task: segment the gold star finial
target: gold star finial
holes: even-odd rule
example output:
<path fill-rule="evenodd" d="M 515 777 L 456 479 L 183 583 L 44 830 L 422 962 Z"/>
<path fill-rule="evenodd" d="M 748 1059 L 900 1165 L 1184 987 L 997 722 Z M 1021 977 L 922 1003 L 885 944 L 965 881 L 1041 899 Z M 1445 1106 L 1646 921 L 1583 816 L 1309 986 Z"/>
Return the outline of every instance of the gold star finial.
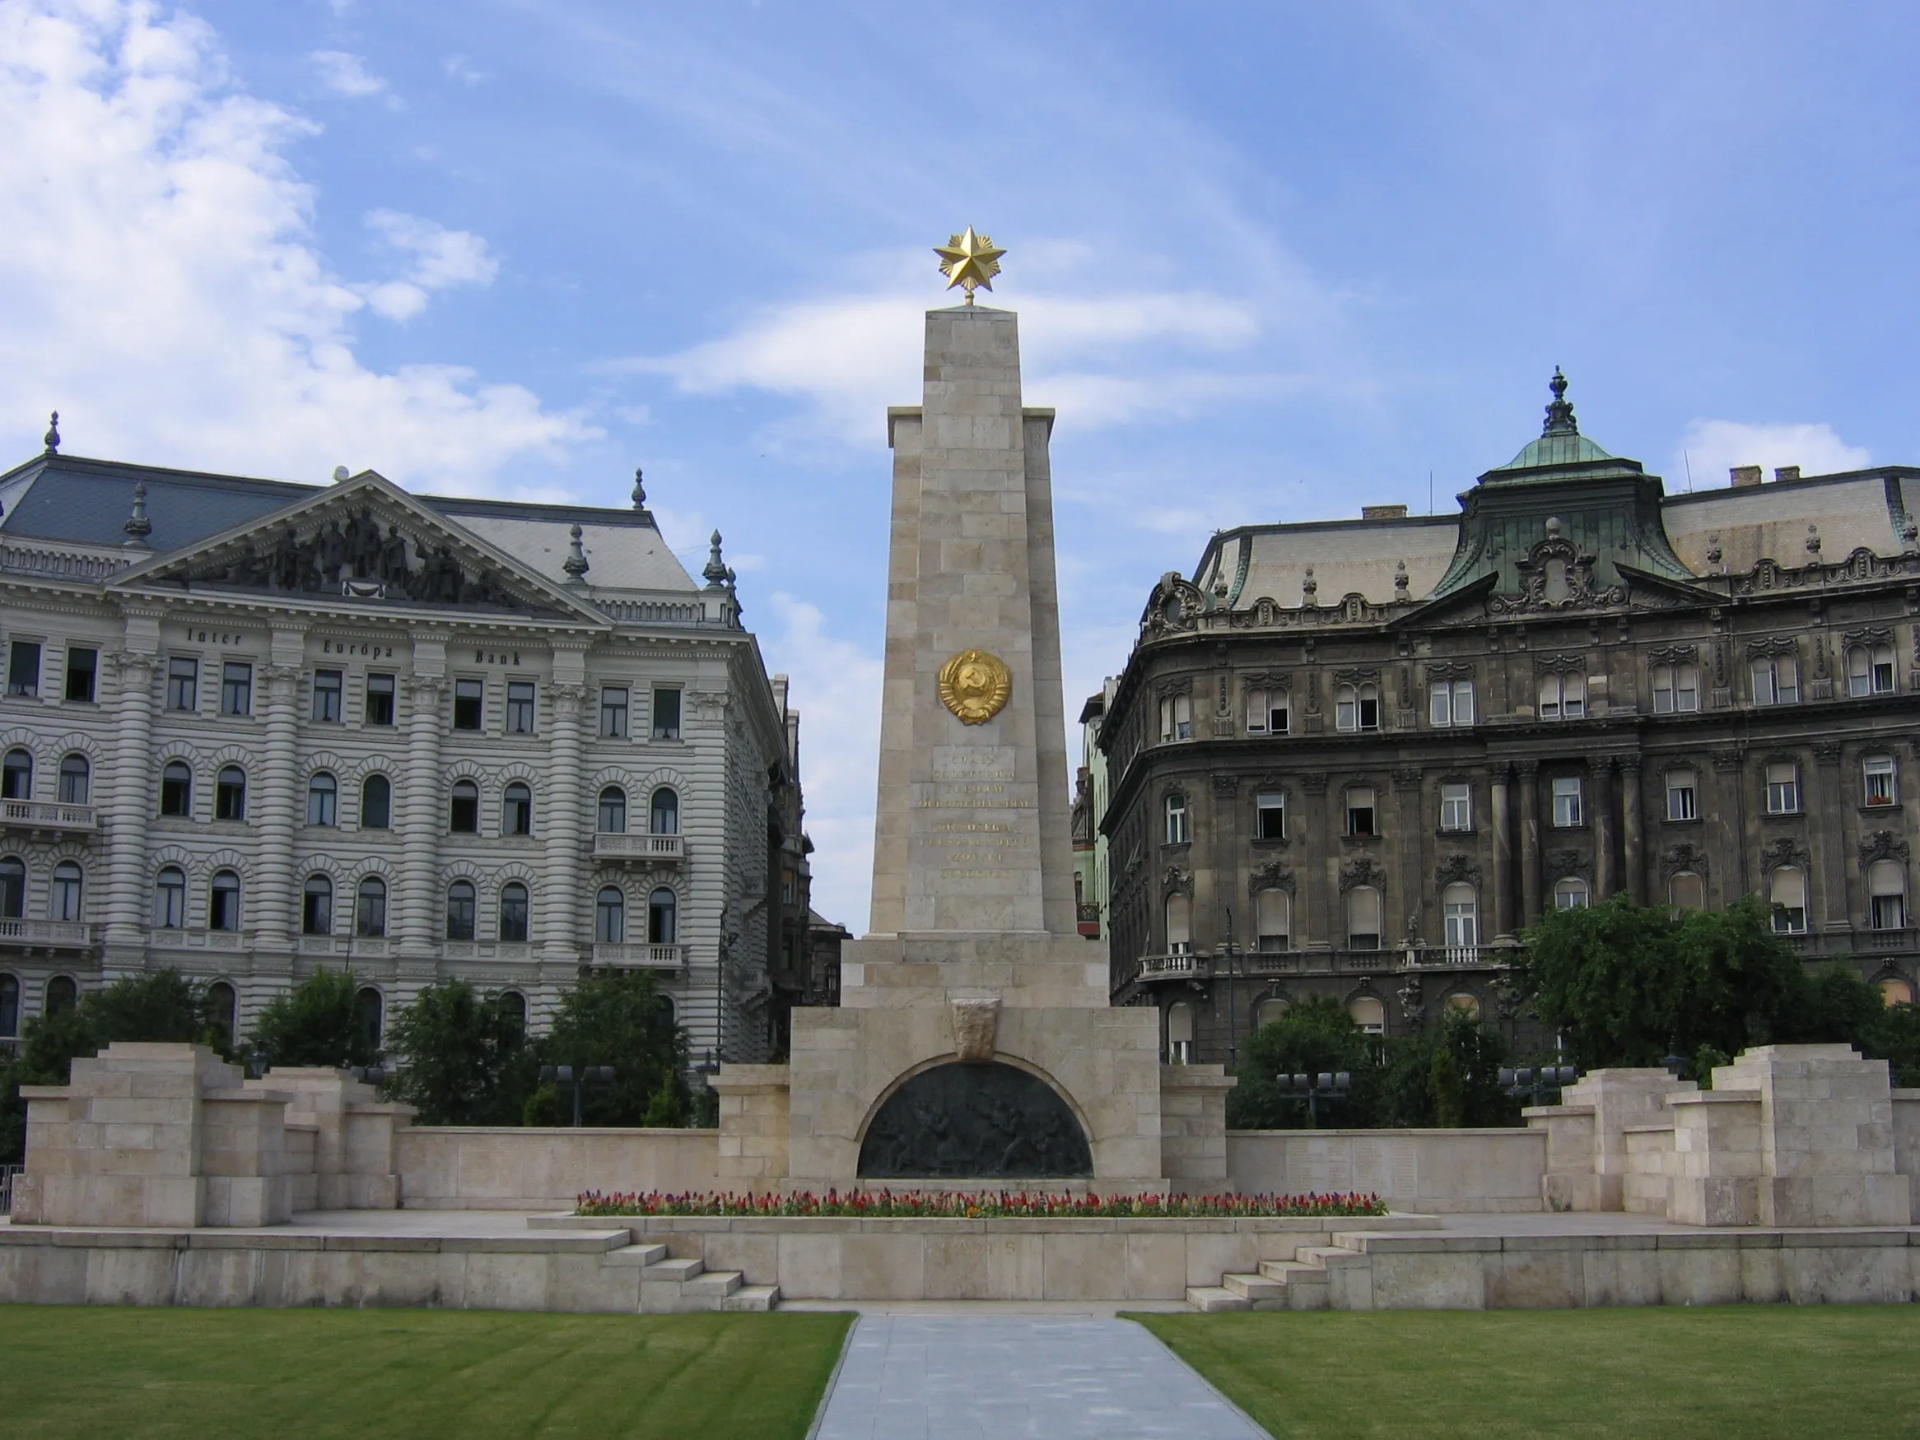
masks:
<path fill-rule="evenodd" d="M 963 233 L 952 235 L 947 246 L 934 247 L 934 253 L 941 257 L 940 270 L 949 277 L 948 290 L 960 285 L 966 290 L 965 303 L 972 306 L 976 287 L 992 291 L 991 278 L 1001 272 L 999 258 L 1007 252 L 1003 249 L 994 248 L 990 237 L 977 234 L 969 225 Z"/>

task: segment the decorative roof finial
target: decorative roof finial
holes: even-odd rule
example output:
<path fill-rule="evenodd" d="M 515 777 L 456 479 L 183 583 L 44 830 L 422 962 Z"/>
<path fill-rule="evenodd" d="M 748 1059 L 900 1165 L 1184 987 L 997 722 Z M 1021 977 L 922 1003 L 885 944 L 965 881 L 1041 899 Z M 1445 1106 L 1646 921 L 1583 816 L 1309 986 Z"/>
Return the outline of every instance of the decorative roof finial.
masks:
<path fill-rule="evenodd" d="M 632 508 L 636 511 L 644 511 L 646 504 L 646 496 L 644 488 L 642 468 L 637 467 L 634 473 L 635 481 L 631 494 Z"/>
<path fill-rule="evenodd" d="M 934 253 L 940 257 L 940 271 L 950 279 L 946 288 L 964 287 L 966 306 L 975 304 L 975 288 L 992 289 L 991 279 L 1001 271 L 999 261 L 1006 249 L 994 247 L 990 237 L 978 234 L 969 225 L 963 233 L 953 234 L 946 246 L 934 247 Z"/>
<path fill-rule="evenodd" d="M 1542 432 L 1543 436 L 1562 435 L 1577 435 L 1578 431 L 1572 404 L 1564 399 L 1568 383 L 1558 365 L 1549 383 L 1554 399 L 1546 409 L 1546 418 Z"/>
<path fill-rule="evenodd" d="M 136 482 L 132 496 L 131 514 L 123 527 L 129 538 L 124 544 L 128 547 L 147 548 L 147 536 L 151 533 L 152 525 L 146 513 L 146 502 L 147 492 L 144 480 Z"/>
<path fill-rule="evenodd" d="M 52 411 L 50 419 L 50 426 L 44 437 L 45 453 L 51 455 L 57 453 L 62 440 L 58 430 L 58 411 Z"/>
<path fill-rule="evenodd" d="M 571 549 L 569 556 L 563 563 L 563 569 L 567 575 L 569 584 L 583 584 L 585 575 L 591 566 L 584 554 L 582 539 L 582 526 L 576 522 L 570 527 Z"/>
<path fill-rule="evenodd" d="M 722 537 L 717 529 L 711 533 L 709 561 L 702 572 L 709 589 L 725 588 L 731 581 L 731 572 L 722 560 Z"/>

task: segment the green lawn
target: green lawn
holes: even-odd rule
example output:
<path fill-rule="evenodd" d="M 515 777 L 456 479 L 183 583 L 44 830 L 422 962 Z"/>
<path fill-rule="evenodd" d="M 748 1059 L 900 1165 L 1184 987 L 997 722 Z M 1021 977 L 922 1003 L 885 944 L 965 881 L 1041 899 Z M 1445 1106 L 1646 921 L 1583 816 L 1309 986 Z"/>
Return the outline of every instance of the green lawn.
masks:
<path fill-rule="evenodd" d="M 802 1440 L 836 1360 L 851 1316 L 825 1314 L 606 1316 L 407 1310 L 225 1310 L 0 1306 L 0 1432 L 9 1437 L 132 1436 L 304 1440 L 308 1437 L 631 1437 Z"/>
<path fill-rule="evenodd" d="M 1913 1307 L 1778 1307 L 1490 1312 L 1256 1313 L 1135 1316 L 1279 1440 L 1344 1440 L 1348 1437 L 1472 1437 L 1476 1440 L 1652 1436 L 1691 1440 L 1842 1439 L 1920 1434 L 1920 1370 L 1911 1361 L 1920 1340 L 1920 1310 Z"/>

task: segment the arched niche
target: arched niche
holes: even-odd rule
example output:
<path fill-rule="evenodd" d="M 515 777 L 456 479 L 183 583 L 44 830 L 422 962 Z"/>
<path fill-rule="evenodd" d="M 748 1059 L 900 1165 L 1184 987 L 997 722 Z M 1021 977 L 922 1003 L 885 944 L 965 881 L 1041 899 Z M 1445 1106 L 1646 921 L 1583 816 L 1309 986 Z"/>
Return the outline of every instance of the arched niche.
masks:
<path fill-rule="evenodd" d="M 1001 1178 L 1067 1179 L 1092 1177 L 1092 1160 L 1087 1138 L 1067 1104 L 1040 1078 L 1006 1063 L 955 1063 L 940 1064 L 911 1077 L 882 1104 L 863 1137 L 857 1172 L 862 1179 Z"/>

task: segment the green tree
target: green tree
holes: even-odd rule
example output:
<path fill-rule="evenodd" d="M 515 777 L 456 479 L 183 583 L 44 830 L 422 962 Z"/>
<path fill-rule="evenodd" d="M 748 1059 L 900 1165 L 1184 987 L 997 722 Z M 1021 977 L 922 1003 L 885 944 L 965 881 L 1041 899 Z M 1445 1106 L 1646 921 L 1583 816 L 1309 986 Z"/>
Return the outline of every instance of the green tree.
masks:
<path fill-rule="evenodd" d="M 1437 1126 L 1441 1128 L 1463 1128 L 1466 1123 L 1465 1080 L 1453 1048 L 1444 1043 L 1433 1046 L 1427 1077 Z"/>
<path fill-rule="evenodd" d="M 1886 1008 L 1874 1021 L 1863 1038 L 1863 1054 L 1890 1061 L 1894 1086 L 1920 1087 L 1920 1005 L 1900 1004 Z"/>
<path fill-rule="evenodd" d="M 1805 968 L 1797 953 L 1773 931 L 1770 908 L 1749 894 L 1722 911 L 1683 911 L 1674 927 L 1673 942 L 1682 984 L 1674 1033 L 1680 1055 L 1692 1054 L 1700 1045 L 1711 1045 L 1728 1054 L 1784 1036 L 1806 1014 L 1808 983 Z"/>
<path fill-rule="evenodd" d="M 615 1067 L 613 1084 L 588 1087 L 583 1098 L 583 1121 L 589 1125 L 632 1126 L 647 1124 L 654 1097 L 667 1084 L 685 1094 L 686 1040 L 658 993 L 653 976 L 646 971 L 607 971 L 585 977 L 563 996 L 549 1033 L 538 1044 L 540 1059 L 555 1065 Z M 570 1115 L 572 1096 L 560 1097 Z"/>
<path fill-rule="evenodd" d="M 1379 1100 L 1381 1073 L 1374 1045 L 1338 1002 L 1326 996 L 1312 996 L 1293 1004 L 1283 1016 L 1260 1027 L 1241 1044 L 1234 1072 L 1239 1082 L 1227 1095 L 1228 1127 L 1239 1129 L 1305 1128 L 1312 1122 L 1307 1102 L 1282 1095 L 1275 1080 L 1279 1075 L 1350 1072 L 1353 1088 L 1349 1099 L 1324 1102 L 1319 1118 L 1322 1124 L 1344 1126 L 1369 1125 Z"/>
<path fill-rule="evenodd" d="M 1498 1126 L 1518 1124 L 1521 1101 L 1507 1095 L 1499 1085 L 1499 1069 L 1510 1062 L 1509 1049 L 1497 1031 L 1467 1012 L 1449 1008 L 1440 1025 L 1413 1036 L 1388 1042 L 1382 1098 L 1374 1123 L 1395 1127 Z M 1442 1108 L 1442 1077 L 1458 1077 L 1457 1099 Z M 1444 1086 L 1451 1092 L 1452 1078 L 1447 1078 Z"/>
<path fill-rule="evenodd" d="M 263 1010 L 252 1031 L 251 1042 L 266 1053 L 272 1066 L 297 1066 L 359 1067 L 374 1064 L 379 1056 L 378 1046 L 357 1013 L 357 986 L 351 970 L 335 971 L 321 968 L 286 995 L 276 998 Z"/>
<path fill-rule="evenodd" d="M 386 1047 L 405 1062 L 388 1088 L 391 1095 L 416 1107 L 418 1123 L 472 1125 L 518 1123 L 537 1074 L 520 1011 L 498 991 L 480 992 L 466 980 L 451 979 L 428 986 L 390 1019 Z"/>

